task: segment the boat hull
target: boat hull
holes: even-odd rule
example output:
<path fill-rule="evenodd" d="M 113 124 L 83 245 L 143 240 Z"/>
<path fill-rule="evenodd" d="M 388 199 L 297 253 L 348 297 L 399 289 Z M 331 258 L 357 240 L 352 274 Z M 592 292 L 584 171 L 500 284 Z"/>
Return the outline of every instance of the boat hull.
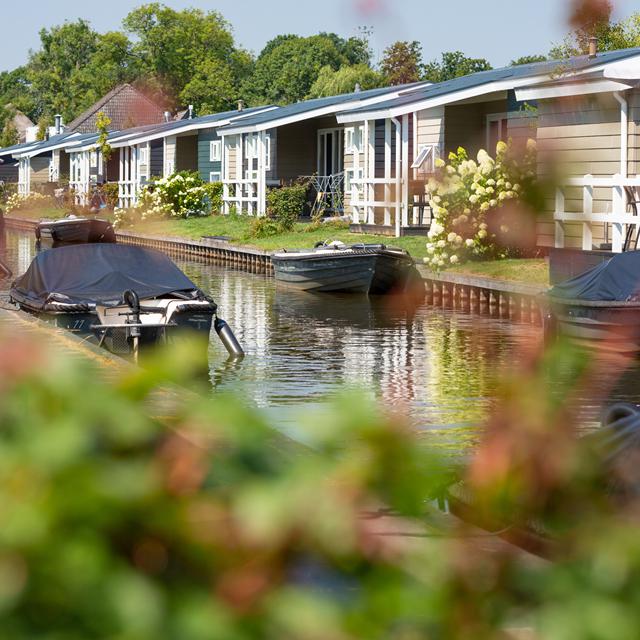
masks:
<path fill-rule="evenodd" d="M 126 329 L 112 329 L 104 335 L 104 331 L 99 328 L 100 322 L 97 313 L 91 312 L 70 313 L 60 312 L 43 312 L 31 309 L 21 304 L 21 310 L 59 328 L 67 330 L 93 343 L 102 345 L 110 352 L 120 355 L 130 355 L 133 351 L 133 344 Z M 138 345 L 144 349 L 168 342 L 183 336 L 194 335 L 200 336 L 208 341 L 211 331 L 214 312 L 208 313 L 190 311 L 174 314 L 171 320 L 171 324 L 164 327 L 155 326 L 149 327 L 142 327 Z"/>
<path fill-rule="evenodd" d="M 413 262 L 408 256 L 391 252 L 333 253 L 327 256 L 319 252 L 315 254 L 297 255 L 293 253 L 287 256 L 280 255 L 272 257 L 276 281 L 294 289 L 317 292 L 336 292 L 386 294 L 395 289 L 401 289 L 406 285 Z"/>
<path fill-rule="evenodd" d="M 555 301 L 550 304 L 549 322 L 551 330 L 557 335 L 561 335 L 584 344 L 602 346 L 615 351 L 626 352 L 637 351 L 640 347 L 640 304 L 634 303 L 606 303 L 600 302 L 594 303 L 573 301 L 565 303 Z"/>
<path fill-rule="evenodd" d="M 66 219 L 50 222 L 41 222 L 36 229 L 36 237 L 38 241 L 51 244 L 56 247 L 72 244 L 97 243 L 116 243 L 115 233 L 111 224 L 104 220 L 80 218 Z"/>

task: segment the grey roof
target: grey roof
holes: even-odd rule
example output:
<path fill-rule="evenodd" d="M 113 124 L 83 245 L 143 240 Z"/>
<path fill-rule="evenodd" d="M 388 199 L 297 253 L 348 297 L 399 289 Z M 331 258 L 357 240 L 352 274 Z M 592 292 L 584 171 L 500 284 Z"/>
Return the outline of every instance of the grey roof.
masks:
<path fill-rule="evenodd" d="M 241 111 L 235 110 L 195 117 L 191 119 L 172 121 L 160 124 L 123 130 L 116 132 L 110 136 L 113 139 L 134 139 L 137 137 L 145 137 L 146 135 L 165 134 L 169 134 L 173 131 L 195 126 L 199 128 L 209 124 L 213 127 L 216 122 L 232 118 L 237 119 L 241 119 L 244 123 L 244 118 L 268 108 L 269 107 L 254 107 Z"/>
<path fill-rule="evenodd" d="M 424 86 L 425 82 L 397 86 L 380 88 L 321 98 L 307 100 L 260 113 L 250 118 L 243 118 L 241 123 L 235 122 L 221 128 L 222 131 L 240 126 L 254 126 L 278 120 L 311 112 L 316 110 L 334 106 L 338 107 L 350 102 L 361 101 L 401 91 L 404 89 L 409 90 Z"/>
<path fill-rule="evenodd" d="M 23 151 L 21 150 L 34 147 L 39 143 L 35 142 L 30 142 L 28 143 L 24 142 L 20 143 L 7 147 L 1 148 L 0 151 L 0 156 L 13 155 L 13 153 Z"/>
<path fill-rule="evenodd" d="M 600 53 L 594 59 L 587 56 L 581 56 L 563 60 L 554 60 L 507 67 L 487 71 L 479 72 L 403 93 L 398 97 L 370 106 L 346 110 L 343 113 L 354 114 L 395 108 L 455 93 L 494 82 L 509 80 L 518 80 L 543 75 L 576 73 L 602 64 L 611 63 L 640 54 L 640 48 L 627 49 Z"/>

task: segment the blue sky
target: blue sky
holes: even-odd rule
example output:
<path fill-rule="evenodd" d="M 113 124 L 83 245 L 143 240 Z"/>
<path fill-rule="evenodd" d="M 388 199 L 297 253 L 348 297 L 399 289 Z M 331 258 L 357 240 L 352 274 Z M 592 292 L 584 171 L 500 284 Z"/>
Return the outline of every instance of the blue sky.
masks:
<path fill-rule="evenodd" d="M 164 3 L 175 8 L 191 6 L 220 11 L 233 26 L 238 41 L 246 48 L 258 52 L 269 39 L 281 33 L 294 33 L 306 35 L 320 31 L 334 31 L 344 36 L 353 35 L 361 24 L 373 27 L 372 44 L 378 58 L 385 46 L 396 40 L 419 40 L 423 46 L 425 59 L 432 59 L 442 51 L 459 49 L 475 57 L 487 57 L 494 66 L 506 64 L 513 58 L 536 52 L 546 52 L 554 42 L 561 40 L 566 30 L 566 16 L 568 0 L 275 0 L 219 0 L 215 2 L 203 0 L 168 0 Z M 120 28 L 122 18 L 133 8 L 143 2 L 128 0 L 31 0 L 26 3 L 2 0 L 0 18 L 0 69 L 11 69 L 27 61 L 29 50 L 38 47 L 38 32 L 40 28 L 79 18 L 88 19 L 96 29 L 102 31 Z M 616 0 L 617 16 L 624 16 L 639 8 L 636 0 Z"/>

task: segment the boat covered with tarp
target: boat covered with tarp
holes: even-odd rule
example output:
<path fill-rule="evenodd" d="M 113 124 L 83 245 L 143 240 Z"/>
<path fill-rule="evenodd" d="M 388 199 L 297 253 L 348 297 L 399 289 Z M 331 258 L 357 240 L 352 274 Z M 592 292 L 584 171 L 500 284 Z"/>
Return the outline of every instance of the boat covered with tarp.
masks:
<path fill-rule="evenodd" d="M 204 334 L 208 337 L 217 307 L 213 300 L 200 289 L 164 254 L 157 250 L 134 246 L 115 244 L 79 244 L 47 250 L 37 254 L 25 274 L 13 282 L 10 292 L 11 299 L 23 310 L 61 327 L 83 335 L 93 336 L 114 352 L 129 352 L 135 347 L 168 339 L 177 331 L 187 329 Z"/>
<path fill-rule="evenodd" d="M 577 339 L 604 341 L 617 349 L 625 349 L 636 350 L 640 341 L 640 251 L 632 251 L 613 255 L 611 258 L 575 277 L 557 284 L 549 290 L 545 296 L 548 308 L 546 323 L 547 332 L 560 333 Z"/>
<path fill-rule="evenodd" d="M 414 261 L 406 251 L 381 244 L 361 244 L 347 245 L 338 241 L 322 244 L 311 249 L 293 250 L 282 250 L 272 254 L 275 278 L 277 282 L 299 290 L 319 292 L 341 292 L 375 294 L 383 294 L 403 291 L 412 283 L 421 282 L 416 270 Z"/>
<path fill-rule="evenodd" d="M 115 231 L 110 221 L 97 218 L 85 218 L 72 215 L 56 220 L 44 220 L 39 222 L 35 229 L 36 240 L 40 244 L 56 247 L 72 244 L 91 243 L 116 243 Z"/>

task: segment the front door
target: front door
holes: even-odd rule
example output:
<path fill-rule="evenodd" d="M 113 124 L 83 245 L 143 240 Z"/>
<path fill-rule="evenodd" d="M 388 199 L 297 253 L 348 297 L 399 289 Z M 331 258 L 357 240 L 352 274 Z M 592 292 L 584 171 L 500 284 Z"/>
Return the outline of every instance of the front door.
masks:
<path fill-rule="evenodd" d="M 317 172 L 318 176 L 331 176 L 342 172 L 343 168 L 343 129 L 326 129 L 318 131 L 318 153 Z"/>

